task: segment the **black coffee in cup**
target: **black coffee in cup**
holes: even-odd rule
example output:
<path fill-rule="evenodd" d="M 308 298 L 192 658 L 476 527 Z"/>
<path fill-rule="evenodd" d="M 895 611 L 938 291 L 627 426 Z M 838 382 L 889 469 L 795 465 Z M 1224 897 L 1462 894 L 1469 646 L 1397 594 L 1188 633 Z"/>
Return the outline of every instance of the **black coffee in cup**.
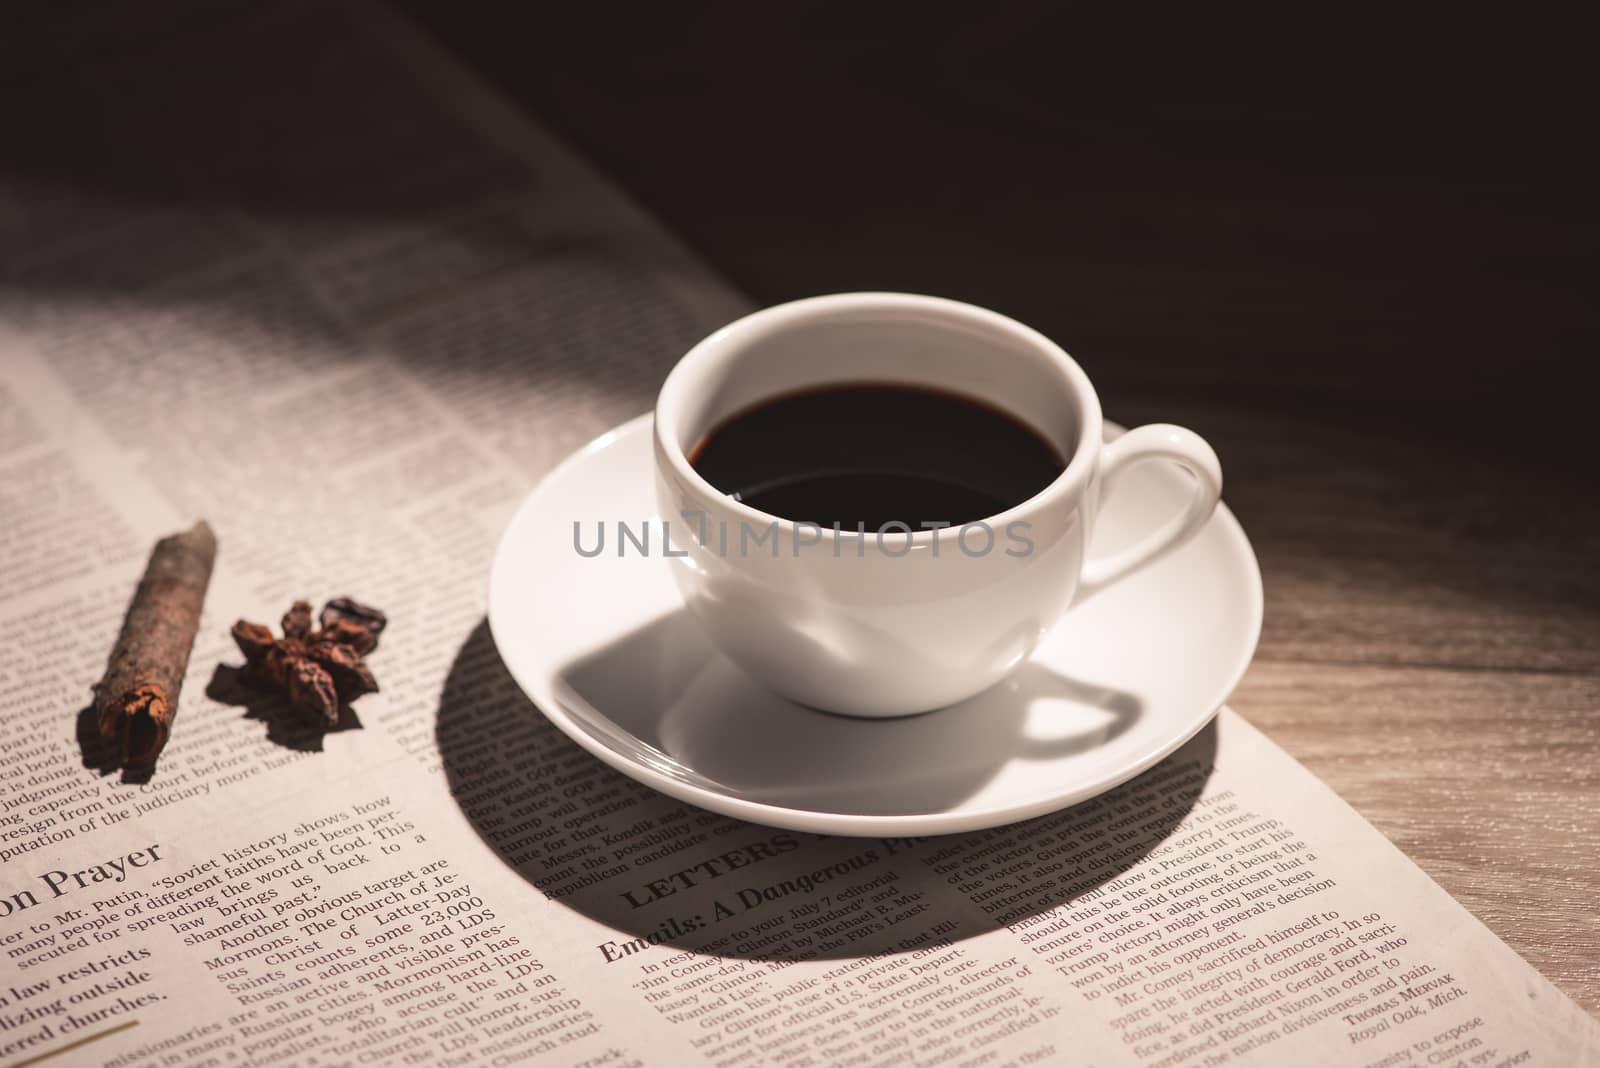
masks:
<path fill-rule="evenodd" d="M 890 523 L 903 523 L 914 531 L 938 522 L 957 526 L 1003 513 L 1044 489 L 1064 470 L 1064 460 L 1038 433 L 1011 416 L 976 399 L 940 390 L 897 384 L 841 384 L 777 396 L 734 414 L 707 434 L 689 454 L 689 462 L 708 483 L 745 504 L 782 519 L 850 529 L 878 530 Z"/>

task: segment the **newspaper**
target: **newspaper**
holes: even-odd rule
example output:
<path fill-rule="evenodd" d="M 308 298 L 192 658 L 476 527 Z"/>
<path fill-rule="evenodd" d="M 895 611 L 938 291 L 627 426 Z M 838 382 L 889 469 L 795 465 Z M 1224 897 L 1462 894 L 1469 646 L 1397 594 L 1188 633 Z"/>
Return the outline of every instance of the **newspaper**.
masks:
<path fill-rule="evenodd" d="M 696 338 L 745 309 L 743 301 L 602 179 L 457 69 L 392 13 L 353 5 L 276 5 L 167 20 L 147 4 L 87 53 L 67 45 L 103 22 L 62 16 L 0 53 L 31 76 L 6 107 L 9 150 L 0 169 L 0 1015 L 0 1063 L 134 1065 L 1128 1065 L 1317 1064 L 1456 1068 L 1600 1063 L 1600 1028 L 1294 761 L 1229 710 L 1174 757 L 1101 799 L 995 831 L 926 839 L 838 839 L 745 824 L 667 799 L 600 764 L 549 725 L 506 675 L 483 624 L 487 567 L 497 533 L 538 477 L 573 447 L 647 407 L 666 369 Z M 223 546 L 171 743 L 146 783 L 97 773 L 85 707 L 151 542 L 204 515 Z M 230 622 L 274 618 L 291 600 L 349 593 L 384 607 L 394 620 L 372 662 L 383 686 L 330 731 L 315 730 L 234 680 Z"/>

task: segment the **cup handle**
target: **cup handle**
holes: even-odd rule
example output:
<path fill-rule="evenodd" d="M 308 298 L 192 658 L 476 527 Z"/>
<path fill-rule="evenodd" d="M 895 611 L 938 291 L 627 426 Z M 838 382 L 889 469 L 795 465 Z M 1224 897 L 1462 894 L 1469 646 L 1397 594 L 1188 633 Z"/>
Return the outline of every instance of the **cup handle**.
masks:
<path fill-rule="evenodd" d="M 1076 598 L 1078 602 L 1183 545 L 1209 520 L 1219 500 L 1222 486 L 1221 466 L 1213 449 L 1204 439 L 1188 429 L 1169 424 L 1150 424 L 1133 429 L 1101 449 L 1101 505 L 1114 488 L 1121 473 L 1139 462 L 1156 459 L 1172 462 L 1188 471 L 1194 480 L 1194 491 L 1183 510 L 1132 546 L 1103 558 L 1086 561 Z"/>

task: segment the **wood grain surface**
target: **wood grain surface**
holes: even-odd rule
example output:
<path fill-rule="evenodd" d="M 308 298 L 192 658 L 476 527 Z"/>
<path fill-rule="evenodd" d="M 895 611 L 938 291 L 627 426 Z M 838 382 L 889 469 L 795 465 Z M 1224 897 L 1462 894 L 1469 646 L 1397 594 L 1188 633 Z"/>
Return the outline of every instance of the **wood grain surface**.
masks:
<path fill-rule="evenodd" d="M 403 4 L 474 65 L 593 157 L 759 303 L 859 288 L 905 289 L 967 299 L 1014 315 L 1058 339 L 1091 373 L 1111 419 L 1180 421 L 1210 438 L 1225 463 L 1226 495 L 1260 555 L 1267 593 L 1265 634 L 1234 705 L 1348 800 L 1495 931 L 1593 1013 L 1600 1009 L 1600 506 L 1594 484 L 1593 397 L 1581 374 L 1600 341 L 1596 173 L 1587 159 L 1583 35 L 1515 18 L 1348 8 L 1308 26 L 1281 7 L 1168 9 L 1023 3 L 908 15 L 888 5 L 704 5 L 610 17 L 601 5 L 540 11 L 537 28 L 430 0 Z"/>

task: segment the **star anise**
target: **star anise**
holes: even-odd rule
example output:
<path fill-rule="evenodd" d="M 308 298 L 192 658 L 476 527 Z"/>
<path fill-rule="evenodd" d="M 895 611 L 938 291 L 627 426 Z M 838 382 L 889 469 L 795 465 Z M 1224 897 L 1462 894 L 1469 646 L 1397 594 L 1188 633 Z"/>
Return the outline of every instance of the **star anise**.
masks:
<path fill-rule="evenodd" d="M 297 600 L 281 620 L 282 637 L 275 639 L 266 625 L 239 620 L 230 632 L 247 661 L 240 678 L 252 686 L 284 693 L 294 707 L 319 717 L 330 726 L 338 722 L 340 706 L 379 688 L 363 657 L 374 650 L 387 621 L 384 613 L 342 596 L 324 604 L 313 630 L 310 604 Z"/>

